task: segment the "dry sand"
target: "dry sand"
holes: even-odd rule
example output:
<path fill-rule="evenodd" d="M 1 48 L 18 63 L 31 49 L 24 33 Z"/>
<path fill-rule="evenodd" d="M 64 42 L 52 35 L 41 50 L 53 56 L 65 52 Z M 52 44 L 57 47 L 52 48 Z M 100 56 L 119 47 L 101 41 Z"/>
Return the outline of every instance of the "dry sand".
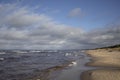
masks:
<path fill-rule="evenodd" d="M 81 78 L 83 80 L 120 80 L 120 51 L 115 49 L 98 49 L 94 50 L 88 50 L 86 53 L 92 57 L 92 58 L 91 62 L 87 63 L 87 66 L 92 66 L 99 67 L 101 68 L 97 70 L 93 70 L 87 71 L 82 73 Z"/>
<path fill-rule="evenodd" d="M 101 69 L 99 70 L 95 70 L 87 71 L 82 73 L 81 78 L 83 80 L 120 80 L 120 70 L 113 70 L 107 69 L 109 70 L 105 69 Z"/>
<path fill-rule="evenodd" d="M 91 62 L 86 65 L 92 66 L 105 67 L 116 67 L 120 68 L 120 51 L 107 49 L 99 49 L 95 50 L 91 50 L 87 51 L 87 54 L 91 56 L 92 58 L 93 56 L 92 62 Z"/>

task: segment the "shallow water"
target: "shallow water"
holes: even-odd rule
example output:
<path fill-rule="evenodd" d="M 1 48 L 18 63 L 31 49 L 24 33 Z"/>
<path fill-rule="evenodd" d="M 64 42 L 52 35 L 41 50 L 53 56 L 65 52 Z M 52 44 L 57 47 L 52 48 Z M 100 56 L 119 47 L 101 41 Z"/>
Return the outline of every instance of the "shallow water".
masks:
<path fill-rule="evenodd" d="M 88 59 L 85 59 L 85 55 L 82 54 L 81 51 L 77 50 L 63 50 L 59 51 L 49 50 L 43 51 L 45 50 L 36 50 L 38 51 L 34 50 L 35 51 L 31 50 L 1 50 L 0 53 L 0 80 L 36 80 L 35 76 L 36 77 L 41 78 L 41 76 L 42 74 L 45 78 L 50 70 L 47 70 L 44 69 L 51 69 L 49 68 L 53 69 L 50 67 L 53 67 L 54 70 L 58 68 L 53 66 L 58 66 L 62 65 L 67 64 L 73 61 L 77 61 L 77 65 L 81 65 L 81 67 L 83 70 L 79 70 L 82 71 L 86 68 L 83 66 L 82 65 L 83 65 L 85 61 L 83 61 Z M 79 73 L 79 71 L 77 67 L 76 64 L 74 67 L 70 69 L 70 72 L 74 72 L 74 70 L 77 77 L 77 74 L 76 69 Z M 68 69 L 64 69 L 66 73 Z M 43 71 L 41 70 L 46 70 Z M 58 80 L 60 80 L 59 78 Z"/>
<path fill-rule="evenodd" d="M 55 79 L 58 80 L 80 80 L 80 74 L 85 71 L 88 70 L 93 69 L 93 67 L 89 67 L 85 66 L 86 63 L 90 61 L 90 57 L 89 57 L 85 54 L 80 52 L 80 56 L 81 54 L 80 58 L 75 61 L 77 63 L 75 65 L 73 64 L 70 69 L 66 69 L 62 71 L 62 73 Z"/>

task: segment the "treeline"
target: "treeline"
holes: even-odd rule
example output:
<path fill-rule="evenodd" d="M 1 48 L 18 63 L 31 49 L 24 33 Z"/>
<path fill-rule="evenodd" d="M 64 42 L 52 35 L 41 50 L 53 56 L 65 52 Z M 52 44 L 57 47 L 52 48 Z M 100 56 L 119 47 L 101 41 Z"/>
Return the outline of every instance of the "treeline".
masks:
<path fill-rule="evenodd" d="M 107 48 L 120 48 L 120 44 L 116 45 L 110 46 L 100 48 L 100 49 Z"/>

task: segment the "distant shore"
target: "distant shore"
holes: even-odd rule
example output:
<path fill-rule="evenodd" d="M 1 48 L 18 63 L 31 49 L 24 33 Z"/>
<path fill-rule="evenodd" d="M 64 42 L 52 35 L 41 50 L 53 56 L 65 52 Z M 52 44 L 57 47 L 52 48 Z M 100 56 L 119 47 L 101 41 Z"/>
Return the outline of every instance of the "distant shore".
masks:
<path fill-rule="evenodd" d="M 86 66 L 89 66 L 98 67 L 99 69 L 92 70 L 86 71 L 81 74 L 81 80 L 120 80 L 120 48 L 106 48 L 102 49 L 98 49 L 90 50 L 86 51 L 87 54 L 92 57 L 91 62 L 87 63 Z"/>

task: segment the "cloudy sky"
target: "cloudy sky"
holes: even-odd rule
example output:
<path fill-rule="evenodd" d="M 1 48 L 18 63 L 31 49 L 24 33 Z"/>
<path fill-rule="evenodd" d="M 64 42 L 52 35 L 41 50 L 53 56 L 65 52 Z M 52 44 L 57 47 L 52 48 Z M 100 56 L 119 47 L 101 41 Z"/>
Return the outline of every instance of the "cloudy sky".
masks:
<path fill-rule="evenodd" d="M 0 49 L 80 49 L 93 48 L 112 45 L 120 43 L 120 4 L 120 0 L 0 0 Z"/>

